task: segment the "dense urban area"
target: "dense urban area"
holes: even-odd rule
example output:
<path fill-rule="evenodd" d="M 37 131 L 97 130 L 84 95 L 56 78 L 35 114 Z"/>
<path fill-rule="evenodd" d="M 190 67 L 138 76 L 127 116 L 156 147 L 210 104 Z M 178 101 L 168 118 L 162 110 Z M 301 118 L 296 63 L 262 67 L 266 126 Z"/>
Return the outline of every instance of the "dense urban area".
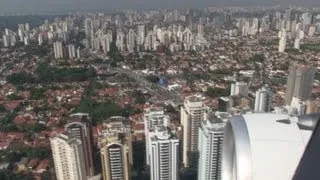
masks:
<path fill-rule="evenodd" d="M 221 169 L 224 129 L 230 118 L 255 114 L 285 114 L 291 117 L 320 112 L 320 75 L 318 71 L 320 63 L 320 9 L 291 6 L 287 8 L 273 7 L 259 7 L 253 8 L 235 7 L 195 9 L 125 10 L 111 12 L 75 12 L 58 15 L 0 15 L 0 62 L 0 180 L 54 179 L 61 180 L 144 180 L 221 180 Z"/>

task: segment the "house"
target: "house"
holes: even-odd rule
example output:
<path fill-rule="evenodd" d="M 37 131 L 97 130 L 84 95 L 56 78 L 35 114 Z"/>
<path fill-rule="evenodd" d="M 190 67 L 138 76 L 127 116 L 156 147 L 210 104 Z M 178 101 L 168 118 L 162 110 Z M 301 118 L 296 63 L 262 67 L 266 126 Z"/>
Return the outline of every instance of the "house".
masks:
<path fill-rule="evenodd" d="M 45 171 L 47 171 L 49 164 L 49 160 L 46 159 L 41 161 L 40 160 L 39 164 L 34 172 L 40 174 L 44 172 Z"/>
<path fill-rule="evenodd" d="M 32 158 L 28 164 L 28 168 L 29 170 L 33 170 L 38 164 L 39 163 L 39 159 L 37 158 L 33 159 Z"/>
<path fill-rule="evenodd" d="M 23 171 L 26 170 L 27 162 L 28 164 L 29 160 L 27 157 L 22 157 L 20 161 L 16 163 L 16 168 L 17 172 Z"/>

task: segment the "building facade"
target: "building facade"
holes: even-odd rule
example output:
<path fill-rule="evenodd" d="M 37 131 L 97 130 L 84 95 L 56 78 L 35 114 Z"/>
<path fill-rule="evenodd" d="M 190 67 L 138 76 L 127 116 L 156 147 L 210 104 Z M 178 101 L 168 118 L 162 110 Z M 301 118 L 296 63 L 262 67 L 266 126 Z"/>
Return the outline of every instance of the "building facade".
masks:
<path fill-rule="evenodd" d="M 92 128 L 92 124 L 91 119 L 88 114 L 84 113 L 76 113 L 78 114 L 74 114 L 70 115 L 70 118 L 68 122 L 65 127 L 65 130 L 68 136 L 77 138 L 78 139 L 82 142 L 82 146 L 84 155 L 84 163 L 86 171 L 87 176 L 93 176 L 94 174 L 93 153 L 93 143 Z"/>
<path fill-rule="evenodd" d="M 287 105 L 291 105 L 291 104 L 293 97 L 297 98 L 301 101 L 305 101 L 310 99 L 312 91 L 314 78 L 315 74 L 315 69 L 312 67 L 305 65 L 294 64 L 289 67 L 289 74 L 287 80 L 287 85 L 286 96 L 285 101 Z"/>
<path fill-rule="evenodd" d="M 121 117 L 112 117 L 106 121 L 103 125 L 103 129 L 100 135 L 98 145 L 99 143 L 101 157 L 102 171 L 102 175 L 104 180 L 129 180 L 131 176 L 131 168 L 133 164 L 132 156 L 131 131 L 130 127 L 127 123 L 125 118 Z"/>
<path fill-rule="evenodd" d="M 201 122 L 199 133 L 199 152 L 198 175 L 198 180 L 221 180 L 221 172 L 222 152 L 223 138 L 225 123 L 221 119 L 211 116 L 209 116 L 207 120 Z"/>
<path fill-rule="evenodd" d="M 255 103 L 254 111 L 257 112 L 270 112 L 271 108 L 272 96 L 272 91 L 266 86 L 264 86 L 261 88 L 256 92 Z"/>
<path fill-rule="evenodd" d="M 58 134 L 58 135 L 53 136 L 50 140 L 55 169 L 56 176 L 57 180 L 86 180 L 87 178 L 84 162 L 84 156 L 82 144 L 80 140 L 76 138 L 72 138 L 62 134 Z"/>
<path fill-rule="evenodd" d="M 151 151 L 150 162 L 151 180 L 179 180 L 179 140 L 174 137 L 168 130 L 166 126 L 157 126 L 154 133 L 151 138 Z"/>
<path fill-rule="evenodd" d="M 204 113 L 205 109 L 204 102 L 203 103 L 204 98 L 203 97 L 198 95 L 193 95 L 195 96 L 190 96 L 185 99 L 184 104 L 181 108 L 181 123 L 183 127 L 183 163 L 185 167 L 193 166 L 193 165 L 197 164 L 198 143 L 199 133 L 199 129 L 201 121 L 204 119 Z"/>
<path fill-rule="evenodd" d="M 146 164 L 149 165 L 150 165 L 150 161 L 151 151 L 150 152 L 151 144 L 151 138 L 152 134 L 154 131 L 155 127 L 160 126 L 166 126 L 166 128 L 169 124 L 169 116 L 167 115 L 165 115 L 163 108 L 149 108 L 144 110 L 144 115 L 145 129 L 146 147 Z"/>

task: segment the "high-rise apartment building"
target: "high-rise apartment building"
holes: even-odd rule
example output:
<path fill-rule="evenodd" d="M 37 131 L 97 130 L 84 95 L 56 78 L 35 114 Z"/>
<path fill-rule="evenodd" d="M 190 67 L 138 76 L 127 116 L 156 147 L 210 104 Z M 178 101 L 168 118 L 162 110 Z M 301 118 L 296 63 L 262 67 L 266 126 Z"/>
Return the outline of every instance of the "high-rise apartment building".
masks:
<path fill-rule="evenodd" d="M 56 43 L 55 41 L 53 45 L 54 49 L 54 57 L 57 59 L 63 58 L 63 49 L 62 42 L 58 41 Z"/>
<path fill-rule="evenodd" d="M 79 113 L 75 114 L 72 114 L 65 127 L 66 132 L 68 136 L 73 137 L 78 139 L 82 142 L 82 146 L 84 155 L 84 163 L 86 174 L 89 176 L 93 176 L 94 174 L 93 153 L 93 143 L 92 128 L 92 124 L 91 119 L 88 114 L 84 113 Z"/>
<path fill-rule="evenodd" d="M 53 136 L 50 140 L 56 175 L 57 180 L 85 180 L 88 178 L 87 177 L 85 169 L 84 156 L 82 144 L 80 140 L 76 138 L 68 137 L 67 135 L 59 134 L 58 134 Z"/>
<path fill-rule="evenodd" d="M 150 180 L 179 180 L 179 141 L 172 133 L 168 131 L 167 127 L 163 126 L 157 126 L 154 132 L 151 137 L 151 145 L 150 168 L 151 174 Z"/>
<path fill-rule="evenodd" d="M 146 147 L 146 164 L 149 165 L 150 165 L 150 161 L 151 151 L 150 152 L 151 144 L 151 135 L 154 131 L 157 126 L 168 126 L 169 124 L 169 116 L 167 115 L 165 115 L 163 108 L 157 107 L 158 108 L 154 107 L 152 108 L 148 108 L 144 110 L 144 115 L 145 129 Z"/>
<path fill-rule="evenodd" d="M 183 163 L 185 167 L 193 166 L 197 164 L 198 141 L 200 123 L 203 121 L 204 117 L 204 112 L 206 108 L 204 104 L 204 99 L 202 96 L 198 95 L 193 95 L 195 96 L 190 96 L 185 99 L 184 104 L 181 108 L 181 123 L 183 127 Z"/>
<path fill-rule="evenodd" d="M 198 173 L 198 180 L 221 180 L 221 171 L 222 153 L 222 149 L 224 129 L 226 123 L 222 120 L 212 115 L 208 115 L 208 117 L 203 121 L 201 123 L 199 131 L 199 150 Z"/>
<path fill-rule="evenodd" d="M 126 118 L 122 117 L 111 117 L 107 121 L 103 123 L 103 129 L 101 133 L 101 137 L 99 137 L 99 144 L 101 156 L 102 170 L 102 175 L 104 180 L 129 180 L 131 175 L 131 171 L 130 170 L 133 163 L 132 154 L 131 130 Z"/>
<path fill-rule="evenodd" d="M 233 96 L 237 95 L 244 96 L 248 96 L 248 84 L 244 82 L 240 81 L 241 82 L 238 82 L 231 84 L 231 88 L 230 93 L 231 91 L 230 95 Z"/>
<path fill-rule="evenodd" d="M 74 45 L 73 44 L 69 44 L 71 45 L 68 45 L 68 54 L 70 59 L 72 59 L 76 58 L 76 50 Z"/>
<path fill-rule="evenodd" d="M 257 112 L 270 112 L 271 108 L 272 95 L 273 95 L 271 90 L 267 86 L 263 86 L 263 87 L 257 90 L 255 100 L 255 104 L 254 111 Z"/>
<path fill-rule="evenodd" d="M 279 46 L 278 51 L 282 53 L 283 52 L 285 51 L 286 47 L 287 39 L 287 35 L 285 30 L 281 30 L 283 31 L 280 33 L 281 37 L 280 35 Z"/>
<path fill-rule="evenodd" d="M 305 101 L 310 99 L 312 91 L 314 78 L 315 74 L 315 70 L 313 67 L 306 65 L 294 64 L 289 67 L 289 74 L 287 80 L 287 85 L 286 96 L 285 101 L 287 105 L 291 105 L 291 104 L 293 97 L 297 98 L 301 101 Z"/>

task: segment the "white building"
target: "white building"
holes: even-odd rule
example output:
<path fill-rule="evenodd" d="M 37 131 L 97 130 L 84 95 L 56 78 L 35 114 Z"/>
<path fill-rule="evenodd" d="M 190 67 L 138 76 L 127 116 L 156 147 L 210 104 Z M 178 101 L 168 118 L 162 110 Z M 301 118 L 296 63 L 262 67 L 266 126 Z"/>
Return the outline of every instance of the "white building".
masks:
<path fill-rule="evenodd" d="M 76 58 L 76 55 L 75 46 L 71 44 L 69 45 L 68 46 L 68 54 L 70 59 L 72 59 Z"/>
<path fill-rule="evenodd" d="M 199 130 L 200 124 L 204 119 L 204 113 L 206 108 L 203 101 L 204 101 L 204 97 L 203 97 L 199 95 L 193 95 L 195 96 L 190 96 L 185 99 L 184 104 L 181 108 L 181 123 L 183 127 L 183 163 L 185 167 L 192 166 L 192 163 L 197 161 L 197 159 L 190 159 L 195 156 L 191 155 L 193 154 L 197 154 L 198 150 L 198 146 Z"/>
<path fill-rule="evenodd" d="M 58 135 L 53 136 L 50 140 L 56 175 L 57 180 L 85 180 L 88 178 L 87 177 L 84 164 L 84 156 L 83 151 L 82 144 L 80 140 L 75 138 L 70 138 L 67 136 L 62 134 L 58 134 Z"/>
<path fill-rule="evenodd" d="M 56 59 L 64 58 L 63 57 L 63 49 L 62 42 L 58 41 L 56 43 L 55 41 L 53 45 L 54 49 L 54 55 Z"/>
<path fill-rule="evenodd" d="M 224 133 L 222 161 L 222 180 L 246 180 L 250 179 L 255 180 L 269 180 L 273 179 L 282 180 L 288 180 L 292 178 L 304 152 L 313 130 L 319 118 L 319 114 L 306 115 L 297 117 L 284 114 L 260 113 L 262 114 L 248 114 L 241 116 L 234 116 L 227 122 Z"/>
<path fill-rule="evenodd" d="M 179 178 L 179 140 L 172 135 L 165 126 L 158 126 L 155 128 L 155 132 L 151 138 L 151 157 L 150 162 L 151 180 L 178 180 Z"/>
<path fill-rule="evenodd" d="M 43 41 L 43 35 L 40 33 L 38 36 L 38 45 L 42 45 Z"/>
<path fill-rule="evenodd" d="M 25 36 L 24 39 L 24 45 L 26 45 L 26 46 L 30 44 L 30 38 L 27 36 Z"/>
<path fill-rule="evenodd" d="M 300 49 L 300 42 L 301 42 L 300 38 L 296 38 L 294 42 L 294 49 Z"/>
<path fill-rule="evenodd" d="M 257 112 L 270 112 L 271 108 L 272 95 L 273 95 L 271 90 L 266 86 L 263 86 L 263 87 L 258 90 L 257 89 L 255 100 L 255 106 L 254 111 Z"/>
<path fill-rule="evenodd" d="M 145 133 L 146 143 L 146 164 L 149 165 L 150 165 L 150 161 L 151 151 L 150 152 L 151 144 L 151 139 L 152 134 L 157 126 L 163 126 L 167 127 L 169 124 L 169 116 L 164 114 L 164 112 L 163 108 L 147 108 L 149 109 L 145 109 L 144 114 Z"/>
<path fill-rule="evenodd" d="M 4 47 L 9 47 L 11 44 L 11 39 L 9 35 L 3 35 L 3 43 Z"/>
<path fill-rule="evenodd" d="M 248 84 L 244 82 L 238 82 L 231 84 L 231 89 L 230 93 L 231 91 L 230 95 L 233 96 L 237 95 L 244 96 L 248 96 Z"/>
<path fill-rule="evenodd" d="M 222 147 L 225 122 L 217 117 L 209 116 L 207 120 L 201 122 L 199 133 L 199 150 L 198 173 L 198 180 L 220 180 L 221 178 Z"/>
<path fill-rule="evenodd" d="M 287 35 L 285 30 L 283 30 L 281 34 L 281 36 L 279 41 L 279 45 L 278 52 L 282 52 L 281 53 L 285 51 L 286 47 L 287 39 Z"/>

